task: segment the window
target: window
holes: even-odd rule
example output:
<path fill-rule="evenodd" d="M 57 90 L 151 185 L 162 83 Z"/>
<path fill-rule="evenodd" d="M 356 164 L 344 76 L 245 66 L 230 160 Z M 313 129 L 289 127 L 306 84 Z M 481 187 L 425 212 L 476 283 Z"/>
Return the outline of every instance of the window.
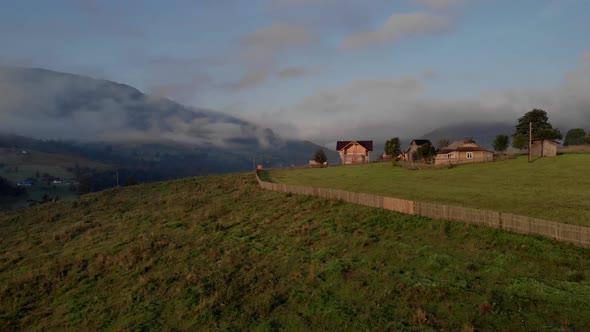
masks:
<path fill-rule="evenodd" d="M 455 153 L 449 153 L 448 155 L 448 159 L 455 159 L 456 158 Z"/>
<path fill-rule="evenodd" d="M 473 159 L 473 153 L 471 152 L 467 152 L 466 154 L 466 158 L 469 159 Z"/>

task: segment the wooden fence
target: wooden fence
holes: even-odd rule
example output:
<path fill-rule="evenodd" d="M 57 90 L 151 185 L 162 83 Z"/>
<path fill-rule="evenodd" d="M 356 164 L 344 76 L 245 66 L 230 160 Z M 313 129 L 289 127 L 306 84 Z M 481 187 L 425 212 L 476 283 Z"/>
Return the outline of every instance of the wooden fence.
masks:
<path fill-rule="evenodd" d="M 265 182 L 256 174 L 257 180 L 261 188 L 280 192 L 314 196 L 324 198 L 341 200 L 352 203 L 389 210 L 406 214 L 417 215 L 435 219 L 462 222 L 496 228 L 517 233 L 539 235 L 560 241 L 568 242 L 581 247 L 590 248 L 590 227 L 579 226 L 507 213 L 454 206 L 435 204 L 362 193 L 352 192 L 335 189 L 321 188 Z"/>

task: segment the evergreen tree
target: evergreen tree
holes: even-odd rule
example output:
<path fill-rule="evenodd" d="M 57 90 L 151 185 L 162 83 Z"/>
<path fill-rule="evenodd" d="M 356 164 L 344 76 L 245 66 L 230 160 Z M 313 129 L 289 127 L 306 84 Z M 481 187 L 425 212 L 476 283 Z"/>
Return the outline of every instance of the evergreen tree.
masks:
<path fill-rule="evenodd" d="M 528 139 L 526 135 L 519 133 L 518 133 L 513 136 L 513 141 L 512 146 L 517 149 L 522 150 L 527 148 L 528 146 Z"/>
<path fill-rule="evenodd" d="M 399 153 L 401 145 L 399 137 L 395 137 L 391 139 L 385 142 L 385 153 L 395 158 Z"/>
<path fill-rule="evenodd" d="M 529 135 L 529 124 L 532 123 L 532 127 L 533 139 L 560 139 L 563 137 L 558 129 L 554 128 L 549 122 L 547 112 L 541 109 L 533 109 L 518 119 L 518 123 L 515 128 L 516 130 L 513 136 L 520 134 L 524 135 L 526 140 L 528 141 Z"/>
<path fill-rule="evenodd" d="M 500 134 L 502 135 L 497 135 L 493 143 L 494 150 L 500 152 L 505 152 L 509 145 L 509 137 L 508 135 L 504 135 Z"/>
<path fill-rule="evenodd" d="M 317 150 L 314 155 L 314 161 L 321 165 L 323 165 L 326 161 L 327 163 L 327 157 L 323 149 L 321 149 L 321 148 Z"/>

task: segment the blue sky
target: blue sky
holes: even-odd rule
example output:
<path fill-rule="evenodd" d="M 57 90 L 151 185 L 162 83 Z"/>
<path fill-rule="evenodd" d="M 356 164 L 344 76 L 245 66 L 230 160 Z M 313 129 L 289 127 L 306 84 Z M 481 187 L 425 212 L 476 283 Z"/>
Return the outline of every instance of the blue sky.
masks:
<path fill-rule="evenodd" d="M 12 1 L 0 0 L 0 64 L 32 66 L 82 74 L 129 84 L 147 93 L 168 97 L 186 104 L 229 112 L 274 128 L 285 135 L 325 140 L 336 139 L 344 127 L 354 137 L 372 130 L 386 137 L 385 127 L 410 136 L 409 130 L 429 130 L 441 121 L 433 121 L 421 127 L 409 126 L 413 118 L 444 113 L 474 121 L 480 119 L 509 120 L 535 106 L 562 107 L 564 87 L 572 84 L 585 91 L 590 45 L 590 1 L 582 0 L 290 0 L 156 0 L 102 1 L 96 0 Z M 561 121 L 586 121 L 590 109 L 576 105 Z M 355 125 L 342 124 L 356 121 Z"/>

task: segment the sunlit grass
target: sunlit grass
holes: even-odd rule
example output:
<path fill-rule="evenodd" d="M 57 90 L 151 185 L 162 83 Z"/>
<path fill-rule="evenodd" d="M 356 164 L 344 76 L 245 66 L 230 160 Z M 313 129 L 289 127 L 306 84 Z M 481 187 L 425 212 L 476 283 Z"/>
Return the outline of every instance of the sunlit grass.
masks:
<path fill-rule="evenodd" d="M 371 164 L 355 166 L 273 171 L 265 175 L 269 180 L 280 183 L 286 183 L 348 190 L 422 201 L 508 212 L 569 223 L 590 226 L 590 154 L 574 154 L 540 159 L 528 164 L 526 157 L 500 162 L 457 166 L 449 169 L 423 170 L 408 170 L 385 163 Z"/>

